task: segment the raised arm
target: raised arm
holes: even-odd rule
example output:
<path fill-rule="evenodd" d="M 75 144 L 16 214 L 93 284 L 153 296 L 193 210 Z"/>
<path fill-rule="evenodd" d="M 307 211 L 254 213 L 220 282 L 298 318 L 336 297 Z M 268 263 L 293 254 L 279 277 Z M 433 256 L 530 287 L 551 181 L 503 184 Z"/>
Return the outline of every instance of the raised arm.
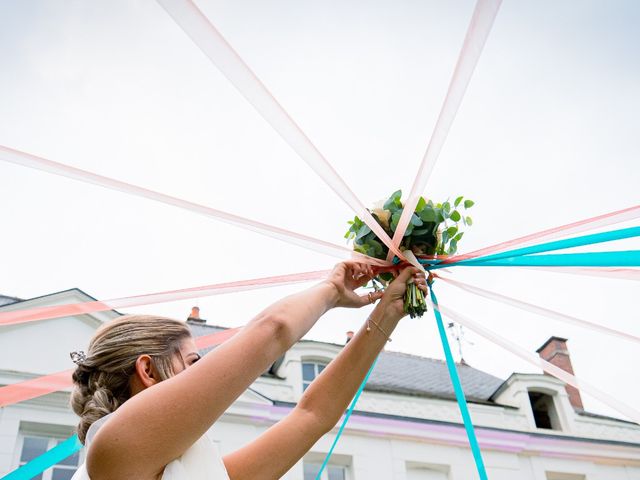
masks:
<path fill-rule="evenodd" d="M 125 402 L 98 432 L 87 455 L 87 470 L 93 480 L 135 479 L 158 478 L 167 464 L 181 455 L 211 426 L 243 391 L 280 356 L 312 327 L 321 315 L 334 306 L 362 306 L 369 300 L 360 297 L 352 291 L 368 281 L 371 273 L 369 267 L 349 262 L 338 265 L 327 280 L 307 290 L 282 299 L 260 313 L 234 337 L 179 374 L 165 381 L 158 382 L 155 372 L 139 358 L 136 367 L 136 375 L 148 387 Z M 342 283 L 334 281 L 337 276 L 343 279 Z"/>
<path fill-rule="evenodd" d="M 280 479 L 315 444 L 318 439 L 334 427 L 352 399 L 367 372 L 404 314 L 403 309 L 403 298 L 407 282 L 412 276 L 422 290 L 427 291 L 424 274 L 411 267 L 403 270 L 396 280 L 387 288 L 383 297 L 370 316 L 370 328 L 367 330 L 367 322 L 339 354 L 323 371 L 306 390 L 296 408 L 287 416 L 250 444 L 223 458 L 231 480 Z"/>

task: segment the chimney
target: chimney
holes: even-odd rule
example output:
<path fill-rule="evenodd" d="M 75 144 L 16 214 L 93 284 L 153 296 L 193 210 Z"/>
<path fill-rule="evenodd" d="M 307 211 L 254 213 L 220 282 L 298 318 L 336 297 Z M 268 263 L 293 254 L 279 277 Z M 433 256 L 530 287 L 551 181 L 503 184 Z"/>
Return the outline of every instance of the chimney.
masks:
<path fill-rule="evenodd" d="M 354 334 L 354 332 L 352 331 L 347 331 L 346 334 L 346 340 L 345 345 L 353 338 Z"/>
<path fill-rule="evenodd" d="M 196 324 L 204 324 L 207 322 L 206 321 L 200 318 L 200 311 L 199 307 L 196 306 L 192 307 L 191 312 L 187 320 L 187 322 L 193 323 Z"/>
<path fill-rule="evenodd" d="M 568 339 L 552 336 L 536 351 L 541 358 L 560 368 L 573 375 L 574 373 L 572 366 L 569 352 L 566 343 Z M 582 410 L 584 409 L 579 390 L 572 386 L 566 385 L 565 387 L 568 394 L 571 405 L 576 409 Z"/>

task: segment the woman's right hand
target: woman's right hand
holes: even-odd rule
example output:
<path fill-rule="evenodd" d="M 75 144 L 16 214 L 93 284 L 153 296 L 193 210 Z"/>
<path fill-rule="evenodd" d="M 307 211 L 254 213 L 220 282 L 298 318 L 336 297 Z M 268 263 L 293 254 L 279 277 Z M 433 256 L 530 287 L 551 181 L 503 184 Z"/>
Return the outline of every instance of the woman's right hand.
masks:
<path fill-rule="evenodd" d="M 397 277 L 387 286 L 381 299 L 379 308 L 383 308 L 386 314 L 390 315 L 394 318 L 400 319 L 406 315 L 404 311 L 404 295 L 407 289 L 407 284 L 411 279 L 425 295 L 428 296 L 428 289 L 424 272 L 415 267 L 409 266 L 401 270 Z"/>

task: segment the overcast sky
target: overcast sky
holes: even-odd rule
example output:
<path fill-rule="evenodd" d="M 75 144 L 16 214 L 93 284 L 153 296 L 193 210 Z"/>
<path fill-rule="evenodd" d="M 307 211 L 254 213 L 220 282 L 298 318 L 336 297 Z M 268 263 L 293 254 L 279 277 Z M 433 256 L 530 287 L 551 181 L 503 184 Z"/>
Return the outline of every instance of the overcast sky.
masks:
<path fill-rule="evenodd" d="M 70 1 L 0 0 L 0 144 L 340 244 L 352 212 L 293 152 L 192 43 L 160 6 L 149 0 Z M 424 195 L 438 201 L 461 194 L 475 200 L 474 226 L 461 243 L 463 252 L 558 225 L 638 204 L 640 129 L 637 115 L 640 110 L 640 3 L 633 1 L 504 1 L 458 115 Z M 370 205 L 399 188 L 408 193 L 435 122 L 475 3 L 471 1 L 202 1 L 198 3 L 365 204 Z M 77 287 L 100 299 L 331 267 L 335 259 L 166 206 L 0 161 L 1 246 L 0 293 L 26 298 Z M 551 335 L 567 336 L 576 374 L 631 405 L 638 399 L 637 345 L 531 315 L 437 284 L 441 303 L 456 309 L 533 352 Z M 639 335 L 637 305 L 638 283 L 504 268 L 458 268 L 451 273 L 458 279 Z M 127 310 L 185 318 L 195 303 L 212 325 L 240 326 L 271 301 L 302 288 L 298 285 Z M 403 320 L 389 349 L 442 359 L 431 312 L 421 319 Z M 504 378 L 514 371 L 536 370 L 469 331 L 464 358 L 473 366 Z M 342 343 L 347 330 L 359 327 L 366 311 L 333 311 L 320 321 L 307 338 Z M 585 395 L 586 408 L 607 414 L 613 412 Z M 638 249 L 638 241 L 623 241 L 604 249 Z"/>

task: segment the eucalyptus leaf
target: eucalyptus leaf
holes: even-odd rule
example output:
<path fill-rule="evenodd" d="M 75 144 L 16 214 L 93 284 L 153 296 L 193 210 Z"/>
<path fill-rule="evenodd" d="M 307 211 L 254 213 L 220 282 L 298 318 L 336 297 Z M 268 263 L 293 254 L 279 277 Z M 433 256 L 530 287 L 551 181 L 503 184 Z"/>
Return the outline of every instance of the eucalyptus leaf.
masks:
<path fill-rule="evenodd" d="M 391 218 L 390 227 L 393 232 L 395 232 L 397 226 L 400 218 L 401 216 L 401 212 L 397 211 L 393 213 Z"/>
<path fill-rule="evenodd" d="M 454 206 L 457 207 L 458 207 L 458 206 L 461 202 L 463 200 L 463 196 L 458 196 L 460 197 L 457 197 L 454 203 Z"/>
<path fill-rule="evenodd" d="M 470 216 L 466 216 L 466 224 L 470 226 L 473 225 L 473 221 L 471 217 Z"/>
<path fill-rule="evenodd" d="M 460 232 L 456 235 L 455 236 L 453 240 L 456 240 L 454 241 L 459 242 L 462 237 L 463 237 L 464 233 L 465 232 Z"/>
<path fill-rule="evenodd" d="M 383 208 L 390 211 L 395 212 L 399 208 L 401 208 L 401 204 L 400 199 L 402 194 L 402 190 L 397 190 L 388 198 L 384 204 Z"/>
<path fill-rule="evenodd" d="M 363 224 L 358 231 L 356 235 L 356 240 L 360 239 L 366 235 L 371 232 L 371 230 L 369 226 L 365 224 Z"/>
<path fill-rule="evenodd" d="M 372 239 L 371 239 L 366 243 L 372 247 L 374 255 L 373 256 L 377 257 L 381 257 L 384 253 L 384 249 L 381 243 L 376 240 Z"/>
<path fill-rule="evenodd" d="M 423 221 L 421 220 L 419 216 L 417 216 L 414 212 L 411 217 L 410 223 L 415 226 L 421 226 L 423 225 Z"/>
<path fill-rule="evenodd" d="M 354 251 L 355 251 L 359 253 L 366 254 L 364 255 L 368 254 L 367 251 L 367 247 L 363 245 L 358 245 L 354 244 Z"/>
<path fill-rule="evenodd" d="M 454 210 L 451 214 L 450 216 L 451 220 L 455 221 L 456 222 L 460 221 L 461 217 L 461 214 L 457 211 L 459 210 Z"/>
<path fill-rule="evenodd" d="M 413 232 L 413 228 L 414 228 L 413 224 L 410 223 L 406 229 L 404 234 L 403 237 L 405 237 L 410 236 Z"/>
<path fill-rule="evenodd" d="M 458 227 L 454 226 L 453 226 L 451 227 L 450 227 L 446 230 L 449 238 L 453 238 L 456 234 L 458 231 Z"/>
<path fill-rule="evenodd" d="M 422 221 L 427 222 L 432 222 L 436 220 L 436 212 L 433 208 L 432 206 L 427 206 L 419 214 Z"/>
<path fill-rule="evenodd" d="M 465 199 L 464 204 L 465 209 L 471 208 L 475 203 L 474 201 L 470 200 L 466 200 Z"/>
<path fill-rule="evenodd" d="M 449 252 L 447 252 L 451 255 L 455 254 L 457 251 L 457 242 L 454 238 L 454 240 L 451 240 L 449 247 Z"/>

